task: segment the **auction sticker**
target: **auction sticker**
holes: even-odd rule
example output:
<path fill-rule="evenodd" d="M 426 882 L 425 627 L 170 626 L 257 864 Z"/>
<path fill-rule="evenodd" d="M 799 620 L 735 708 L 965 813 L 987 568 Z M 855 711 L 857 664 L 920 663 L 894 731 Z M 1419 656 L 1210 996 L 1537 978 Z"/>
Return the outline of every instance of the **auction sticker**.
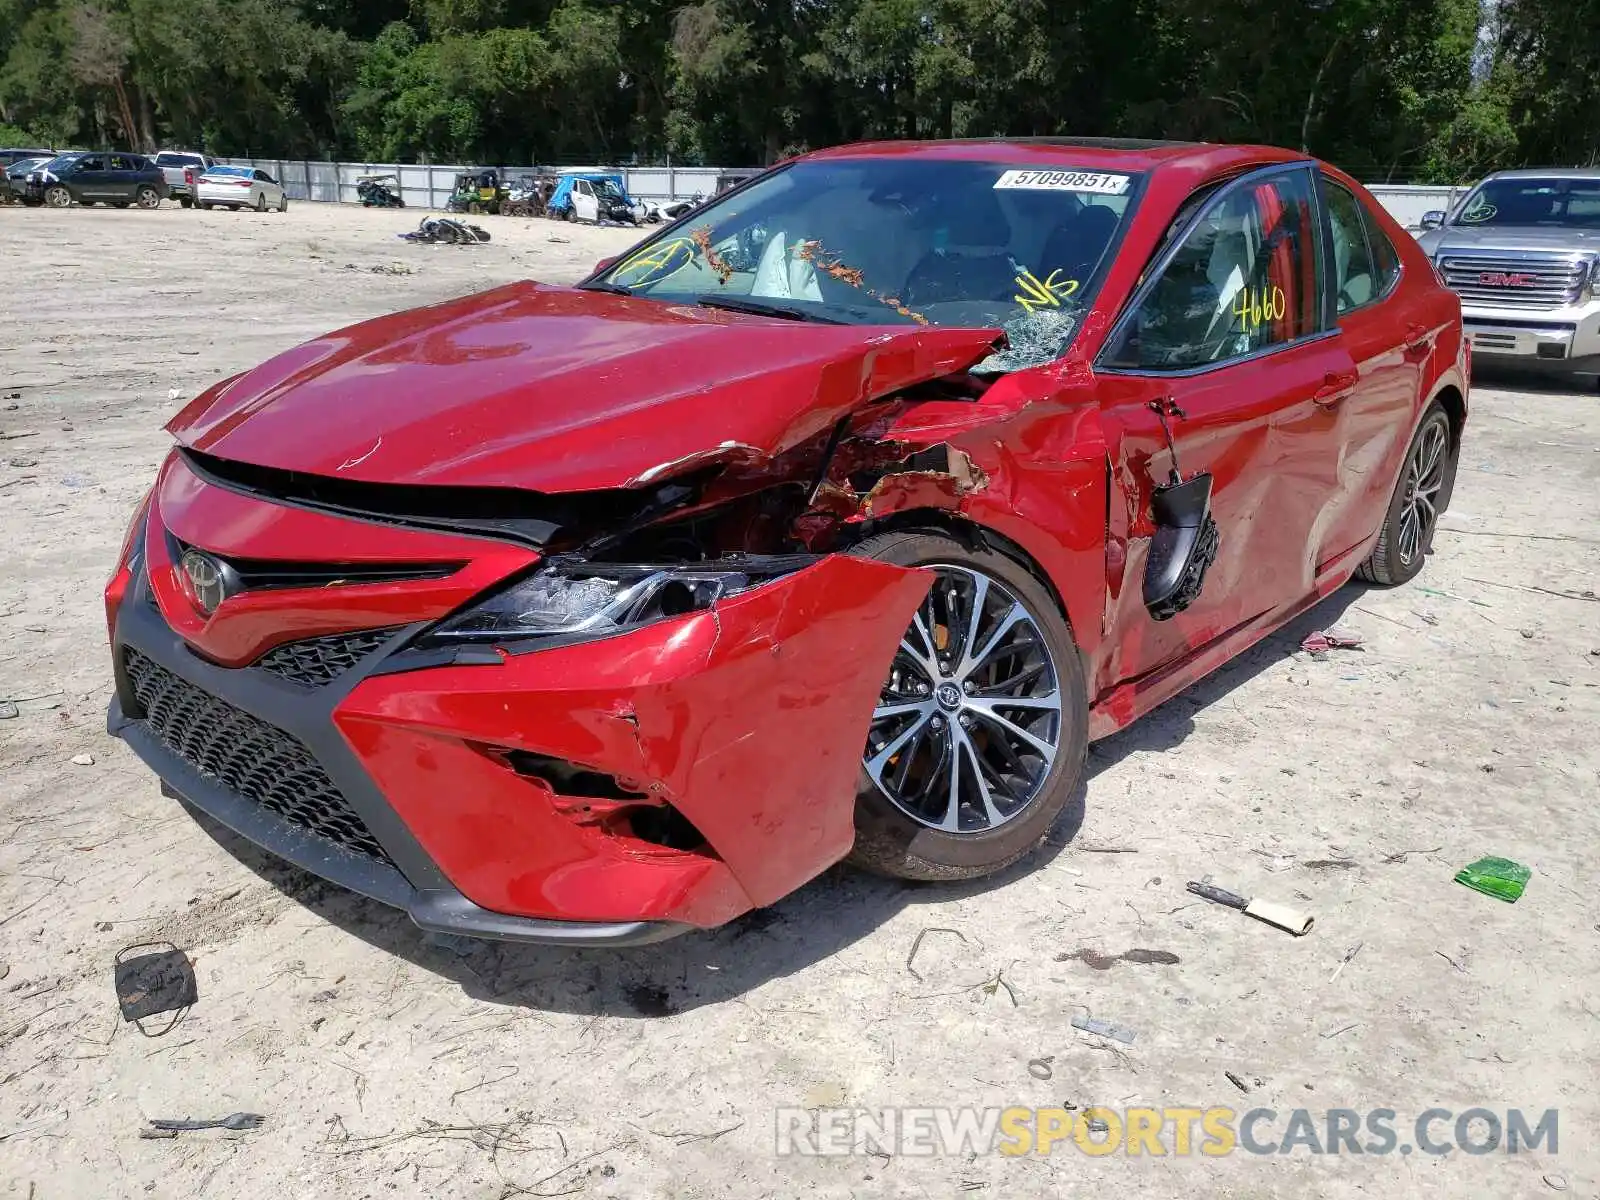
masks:
<path fill-rule="evenodd" d="M 1011 169 L 1003 172 L 994 185 L 996 189 L 1057 190 L 1108 195 L 1121 195 L 1126 193 L 1131 182 L 1128 175 L 1095 172 L 1024 169 Z"/>

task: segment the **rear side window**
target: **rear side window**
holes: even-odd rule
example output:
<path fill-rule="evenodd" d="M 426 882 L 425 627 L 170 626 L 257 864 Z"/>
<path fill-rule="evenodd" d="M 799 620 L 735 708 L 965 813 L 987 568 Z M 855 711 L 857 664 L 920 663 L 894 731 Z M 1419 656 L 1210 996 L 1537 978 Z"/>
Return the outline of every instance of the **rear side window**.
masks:
<path fill-rule="evenodd" d="M 1309 171 L 1298 169 L 1232 184 L 1209 201 L 1168 262 L 1122 322 L 1104 360 L 1109 367 L 1146 370 L 1183 370 L 1224 363 L 1319 332 L 1321 325 L 1320 240 Z"/>
<path fill-rule="evenodd" d="M 1374 264 L 1361 204 L 1349 190 L 1333 180 L 1323 177 L 1332 241 L 1333 260 L 1330 269 L 1336 300 L 1336 311 L 1342 315 L 1373 301 L 1382 291 Z"/>
<path fill-rule="evenodd" d="M 1397 283 L 1401 270 L 1399 256 L 1392 242 L 1383 230 L 1376 217 L 1366 205 L 1362 205 L 1361 209 L 1372 257 L 1377 288 L 1375 293 L 1376 297 L 1382 297 Z"/>

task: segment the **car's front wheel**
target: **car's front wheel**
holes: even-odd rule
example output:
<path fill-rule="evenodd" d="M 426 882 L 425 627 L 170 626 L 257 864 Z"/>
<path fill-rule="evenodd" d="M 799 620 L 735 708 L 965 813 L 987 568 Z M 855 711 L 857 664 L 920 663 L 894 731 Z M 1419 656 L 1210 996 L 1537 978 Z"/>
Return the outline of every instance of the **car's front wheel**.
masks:
<path fill-rule="evenodd" d="M 46 189 L 44 193 L 45 204 L 50 207 L 61 208 L 69 206 L 71 202 L 71 194 L 65 186 L 56 185 Z"/>
<path fill-rule="evenodd" d="M 973 549 L 942 533 L 906 531 L 874 535 L 853 549 L 856 554 L 933 573 L 933 585 L 899 645 L 872 717 L 860 778 L 853 861 L 869 870 L 904 879 L 953 880 L 984 876 L 1019 860 L 1039 845 L 1078 787 L 1087 744 L 1087 704 L 1083 670 L 1069 628 L 1049 591 L 1019 562 L 991 548 Z"/>
<path fill-rule="evenodd" d="M 1357 570 L 1358 578 L 1387 586 L 1406 583 L 1419 573 L 1430 550 L 1439 517 L 1450 496 L 1455 476 L 1457 449 L 1453 443 L 1449 418 L 1437 401 L 1429 407 L 1410 444 L 1378 538 L 1371 553 Z"/>
<path fill-rule="evenodd" d="M 277 212 L 286 214 L 288 206 L 288 198 L 286 193 L 282 193 L 280 196 Z"/>

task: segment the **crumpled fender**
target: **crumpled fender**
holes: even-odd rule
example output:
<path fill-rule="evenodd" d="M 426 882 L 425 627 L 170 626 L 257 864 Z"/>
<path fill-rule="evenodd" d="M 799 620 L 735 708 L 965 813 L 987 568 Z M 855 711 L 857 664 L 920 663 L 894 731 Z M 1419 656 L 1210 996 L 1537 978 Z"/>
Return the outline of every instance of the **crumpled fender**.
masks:
<path fill-rule="evenodd" d="M 495 911 L 594 920 L 655 918 L 715 926 L 748 907 L 772 903 L 846 855 L 853 842 L 857 776 L 871 716 L 899 639 L 934 579 L 929 572 L 833 554 L 795 573 L 718 603 L 714 609 L 602 640 L 508 655 L 500 665 L 451 667 L 365 679 L 339 707 L 334 721 L 413 833 L 454 885 L 477 904 Z M 516 778 L 484 748 L 516 749 L 563 759 L 615 776 L 624 786 L 675 806 L 704 834 L 714 856 L 640 848 L 560 813 L 548 790 L 507 788 Z"/>

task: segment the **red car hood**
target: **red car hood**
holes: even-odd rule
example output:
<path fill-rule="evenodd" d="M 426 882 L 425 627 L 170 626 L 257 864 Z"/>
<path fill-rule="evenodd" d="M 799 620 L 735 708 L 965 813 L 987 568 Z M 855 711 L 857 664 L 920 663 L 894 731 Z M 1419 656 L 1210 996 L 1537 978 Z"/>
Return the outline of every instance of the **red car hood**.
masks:
<path fill-rule="evenodd" d="M 552 492 L 639 485 L 710 457 L 769 456 L 823 431 L 852 409 L 888 392 L 966 368 L 989 352 L 995 331 L 892 326 L 836 326 L 787 321 L 520 282 L 450 303 L 368 321 L 299 346 L 200 396 L 167 426 L 181 443 L 198 451 L 251 464 L 372 482 L 516 487 Z"/>

